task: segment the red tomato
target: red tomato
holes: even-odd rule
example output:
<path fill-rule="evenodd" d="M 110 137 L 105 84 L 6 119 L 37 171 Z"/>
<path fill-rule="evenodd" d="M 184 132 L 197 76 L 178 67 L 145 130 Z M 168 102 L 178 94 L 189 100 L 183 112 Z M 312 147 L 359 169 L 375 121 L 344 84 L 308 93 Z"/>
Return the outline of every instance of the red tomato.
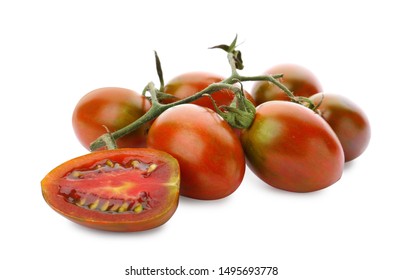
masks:
<path fill-rule="evenodd" d="M 224 78 L 218 75 L 209 73 L 201 72 L 190 72 L 178 76 L 171 80 L 165 87 L 164 92 L 173 95 L 179 99 L 183 99 L 203 90 L 211 84 L 221 82 Z M 212 93 L 211 95 L 215 101 L 218 107 L 223 105 L 228 106 L 230 105 L 234 98 L 234 94 L 232 91 L 225 89 Z M 209 97 L 202 97 L 191 103 L 198 105 L 211 109 L 215 111 L 213 104 Z M 252 97 L 248 92 L 244 91 L 245 97 L 255 104 L 255 102 Z M 172 103 L 178 99 L 167 99 L 163 102 L 168 103 Z"/>
<path fill-rule="evenodd" d="M 269 101 L 258 106 L 254 121 L 250 127 L 242 132 L 241 139 L 246 156 L 248 165 L 253 172 L 266 183 L 274 187 L 294 192 L 310 192 L 325 188 L 338 181 L 342 174 L 344 165 L 344 157 L 341 145 L 331 127 L 318 115 L 311 110 L 301 105 L 285 101 Z"/>
<path fill-rule="evenodd" d="M 283 74 L 283 77 L 279 81 L 283 84 L 296 96 L 308 97 L 322 91 L 322 86 L 314 74 L 309 70 L 299 65 L 291 64 L 280 64 L 271 68 L 264 72 L 265 75 Z M 290 98 L 279 88 L 271 82 L 261 81 L 255 83 L 251 91 L 252 96 L 255 99 L 257 106 L 267 101 L 278 100 L 283 100 L 290 101 Z"/>
<path fill-rule="evenodd" d="M 363 110 L 347 98 L 340 95 L 332 94 L 327 94 L 317 93 L 309 98 L 317 105 L 322 99 L 322 102 L 318 108 L 322 117 L 326 120 L 335 132 L 341 142 L 344 152 L 346 162 L 355 159 L 363 153 L 367 147 L 369 143 L 371 135 L 371 131 L 369 121 Z"/>
<path fill-rule="evenodd" d="M 231 128 L 223 119 L 210 109 L 190 104 L 184 104 L 169 109 L 163 113 L 155 120 L 150 128 L 146 144 L 150 147 L 167 152 L 176 158 L 179 162 L 181 173 L 181 184 L 180 193 L 185 196 L 193 198 L 206 200 L 223 198 L 229 195 L 235 191 L 241 183 L 245 172 L 245 160 L 243 151 L 239 140 Z"/>
<path fill-rule="evenodd" d="M 147 98 L 129 89 L 113 87 L 106 88 L 100 88 L 90 92 L 83 97 L 77 104 L 73 113 L 72 123 L 75 133 L 82 145 L 88 149 L 91 143 L 99 137 L 107 132 L 105 126 L 111 133 L 126 126 L 139 118 L 147 112 L 151 106 Z M 145 124 L 140 128 L 132 133 L 118 139 L 117 144 L 119 148 L 134 147 L 146 147 L 146 135 L 149 124 Z"/>
<path fill-rule="evenodd" d="M 111 231 L 138 231 L 150 229 L 161 225 L 170 219 L 177 207 L 179 196 L 179 166 L 177 161 L 171 156 L 164 152 L 143 148 L 123 149 L 97 151 L 68 161 L 57 167 L 47 174 L 41 183 L 43 196 L 51 208 L 68 219 L 79 224 L 92 228 Z"/>

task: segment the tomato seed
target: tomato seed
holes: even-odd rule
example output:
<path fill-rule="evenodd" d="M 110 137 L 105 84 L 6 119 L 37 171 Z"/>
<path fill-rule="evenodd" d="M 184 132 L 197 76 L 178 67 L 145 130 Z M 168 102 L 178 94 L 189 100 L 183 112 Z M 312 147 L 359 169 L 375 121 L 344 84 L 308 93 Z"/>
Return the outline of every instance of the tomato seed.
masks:
<path fill-rule="evenodd" d="M 137 160 L 133 160 L 131 164 L 133 167 L 133 168 L 138 169 L 140 166 L 140 162 Z"/>
<path fill-rule="evenodd" d="M 143 211 L 143 208 L 142 204 L 137 205 L 134 209 L 135 214 L 136 213 L 139 213 Z"/>
<path fill-rule="evenodd" d="M 108 159 L 107 161 L 106 159 L 106 165 L 110 167 L 113 167 L 114 165 L 112 161 Z"/>
<path fill-rule="evenodd" d="M 89 209 L 94 210 L 92 209 L 96 209 L 99 203 L 99 199 L 96 199 L 95 202 L 94 202 L 90 204 L 89 205 Z"/>
<path fill-rule="evenodd" d="M 157 166 L 157 164 L 153 164 L 155 163 L 152 164 L 148 167 L 147 172 L 149 174 L 156 170 Z"/>
<path fill-rule="evenodd" d="M 118 199 L 106 199 L 95 196 L 97 195 L 78 192 L 73 189 L 68 192 L 60 190 L 59 194 L 63 196 L 65 200 L 80 207 L 88 208 L 88 209 L 97 211 L 106 212 L 116 213 L 131 212 L 140 213 L 145 210 L 152 209 L 150 204 L 151 198 L 148 194 L 144 192 L 140 192 L 136 198 L 128 200 Z"/>
<path fill-rule="evenodd" d="M 128 203 L 126 202 L 125 202 L 119 207 L 117 212 L 120 213 L 127 211 L 128 207 Z"/>
<path fill-rule="evenodd" d="M 76 203 L 76 205 L 81 206 L 83 206 L 85 204 L 86 198 L 80 198 Z"/>
<path fill-rule="evenodd" d="M 98 209 L 103 212 L 107 210 L 109 205 L 109 201 L 107 199 L 104 204 Z"/>

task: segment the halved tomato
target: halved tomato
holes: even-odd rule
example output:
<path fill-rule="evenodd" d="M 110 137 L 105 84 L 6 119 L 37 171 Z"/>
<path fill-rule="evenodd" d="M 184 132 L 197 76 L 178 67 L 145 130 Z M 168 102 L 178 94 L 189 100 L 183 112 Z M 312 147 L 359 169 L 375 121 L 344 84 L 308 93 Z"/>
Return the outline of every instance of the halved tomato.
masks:
<path fill-rule="evenodd" d="M 165 152 L 144 148 L 129 148 L 123 149 L 98 151 L 72 159 L 60 165 L 47 174 L 41 183 L 43 196 L 51 208 L 68 219 L 79 224 L 92 228 L 111 231 L 140 231 L 150 229 L 161 225 L 168 221 L 177 209 L 179 197 L 179 185 L 180 181 L 179 168 L 177 160 Z"/>

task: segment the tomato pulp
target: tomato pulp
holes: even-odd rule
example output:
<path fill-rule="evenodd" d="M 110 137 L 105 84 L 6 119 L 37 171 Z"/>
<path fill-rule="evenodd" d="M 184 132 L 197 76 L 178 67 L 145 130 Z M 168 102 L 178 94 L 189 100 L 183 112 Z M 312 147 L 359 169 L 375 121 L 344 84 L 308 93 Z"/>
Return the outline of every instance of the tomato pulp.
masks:
<path fill-rule="evenodd" d="M 150 147 L 167 152 L 173 156 L 179 161 L 181 176 L 181 186 L 180 191 L 182 195 L 193 198 L 207 200 L 223 198 L 231 194 L 238 188 L 242 181 L 245 170 L 245 159 L 241 144 L 238 138 L 232 129 L 220 116 L 210 109 L 192 104 L 184 104 L 169 109 L 163 113 L 155 120 L 150 128 L 146 144 Z"/>
<path fill-rule="evenodd" d="M 241 139 L 247 159 L 247 164 L 256 175 L 269 185 L 277 188 L 295 192 L 309 192 L 322 189 L 338 181 L 342 174 L 344 165 L 344 154 L 340 143 L 330 126 L 318 115 L 311 110 L 301 105 L 285 101 L 272 101 L 261 104 L 257 108 L 256 115 L 252 126 L 242 132 Z"/>
<path fill-rule="evenodd" d="M 171 156 L 164 152 L 143 148 L 129 149 L 106 150 L 94 152 L 65 162 L 48 173 L 41 183 L 43 196 L 45 200 L 55 211 L 74 222 L 92 228 L 110 231 L 140 231 L 150 229 L 161 225 L 170 219 L 177 207 L 179 196 L 179 185 L 180 179 L 178 162 Z"/>

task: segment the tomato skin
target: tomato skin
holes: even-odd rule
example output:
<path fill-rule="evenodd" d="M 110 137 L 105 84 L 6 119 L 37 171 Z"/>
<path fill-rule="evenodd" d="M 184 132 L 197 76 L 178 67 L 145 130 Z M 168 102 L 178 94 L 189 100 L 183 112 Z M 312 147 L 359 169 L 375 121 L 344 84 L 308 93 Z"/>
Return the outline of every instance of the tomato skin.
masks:
<path fill-rule="evenodd" d="M 177 76 L 168 82 L 164 88 L 164 92 L 173 95 L 179 99 L 183 99 L 203 90 L 211 84 L 221 82 L 225 78 L 218 75 L 210 73 L 202 72 L 189 72 Z M 223 105 L 228 107 L 234 99 L 234 93 L 229 90 L 224 89 L 219 91 L 218 91 L 211 94 L 216 103 L 218 107 Z M 209 97 L 202 97 L 191 103 L 204 107 L 209 108 L 215 111 L 215 109 Z M 244 90 L 245 97 L 249 100 L 254 104 L 256 103 L 250 94 Z M 173 98 L 164 100 L 165 103 L 171 103 L 177 100 Z"/>
<path fill-rule="evenodd" d="M 89 150 L 90 144 L 99 137 L 107 132 L 105 128 L 112 132 L 124 127 L 138 119 L 148 111 L 151 105 L 148 99 L 136 92 L 129 89 L 116 87 L 107 87 L 93 90 L 80 99 L 75 108 L 73 113 L 72 120 L 73 128 L 77 137 L 83 146 Z M 137 130 L 130 134 L 118 139 L 117 144 L 119 148 L 142 147 L 146 147 L 146 138 L 147 130 L 150 124 L 148 123 Z"/>
<path fill-rule="evenodd" d="M 265 75 L 282 74 L 284 76 L 278 80 L 283 84 L 296 96 L 310 97 L 312 95 L 322 91 L 322 87 L 319 81 L 313 73 L 305 67 L 295 64 L 279 64 L 272 67 L 264 72 Z M 251 91 L 252 97 L 255 99 L 257 106 L 267 101 L 280 100 L 290 101 L 290 99 L 282 90 L 272 83 L 264 81 L 258 81 L 253 86 Z"/>
<path fill-rule="evenodd" d="M 344 154 L 340 143 L 330 126 L 318 115 L 311 110 L 301 105 L 285 101 L 271 101 L 258 105 L 255 119 L 251 126 L 242 132 L 241 139 L 247 159 L 247 163 L 251 170 L 262 180 L 273 187 L 294 192 L 310 192 L 322 189 L 338 181 L 342 174 L 344 165 Z"/>
<path fill-rule="evenodd" d="M 239 140 L 229 125 L 217 114 L 210 109 L 191 104 L 184 104 L 169 109 L 162 114 L 155 120 L 150 128 L 147 143 L 148 147 L 160 150 L 167 152 L 176 158 L 179 162 L 181 173 L 181 186 L 180 191 L 181 195 L 197 199 L 208 200 L 224 198 L 232 193 L 238 188 L 242 181 L 245 171 L 245 157 Z"/>
<path fill-rule="evenodd" d="M 179 186 L 180 178 L 178 162 L 172 156 L 163 152 L 145 148 L 125 148 L 127 149 L 107 150 L 97 151 L 69 160 L 50 171 L 41 182 L 42 192 L 44 199 L 52 209 L 69 220 L 84 226 L 99 230 L 129 232 L 146 230 L 160 226 L 169 220 L 177 209 L 179 198 Z M 149 209 L 138 207 L 135 211 L 133 207 L 145 202 L 138 197 L 144 197 L 148 199 Z M 129 165 L 138 160 L 140 167 Z M 156 168 L 147 169 L 154 163 Z M 108 161 L 119 165 L 108 165 Z"/>
<path fill-rule="evenodd" d="M 339 139 L 343 148 L 346 162 L 353 160 L 362 154 L 366 149 L 370 141 L 371 135 L 371 130 L 369 121 L 364 111 L 356 104 L 347 98 L 341 95 L 325 93 L 317 93 L 309 98 L 317 105 L 322 99 L 322 102 L 318 108 L 322 116 L 329 124 L 335 132 Z"/>

